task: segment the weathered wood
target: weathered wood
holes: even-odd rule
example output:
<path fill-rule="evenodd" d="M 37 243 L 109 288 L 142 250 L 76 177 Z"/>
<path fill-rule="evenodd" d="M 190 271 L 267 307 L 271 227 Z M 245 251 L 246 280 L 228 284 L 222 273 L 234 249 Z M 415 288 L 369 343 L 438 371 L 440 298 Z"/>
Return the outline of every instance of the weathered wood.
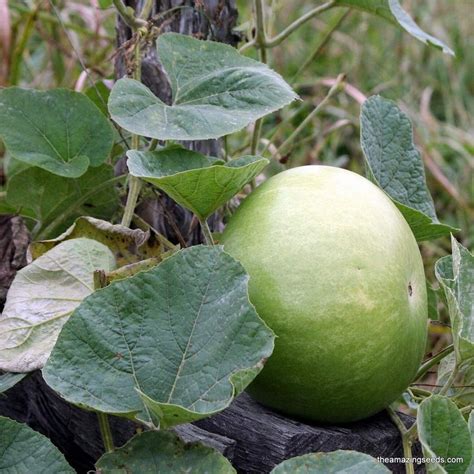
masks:
<path fill-rule="evenodd" d="M 236 399 L 230 408 L 215 416 L 195 423 L 207 431 L 223 435 L 236 441 L 233 462 L 241 473 L 262 474 L 270 472 L 273 467 L 286 459 L 311 452 L 328 452 L 340 449 L 359 451 L 377 457 L 403 457 L 403 452 L 400 434 L 385 411 L 369 419 L 341 426 L 336 426 L 311 424 L 288 418 L 258 404 L 248 395 L 244 393 Z M 401 463 L 387 466 L 394 472 L 405 473 L 405 467 Z M 408 427 L 415 421 L 412 417 L 401 414 L 403 420 Z M 421 451 L 418 443 L 414 448 L 414 456 L 421 456 Z M 419 467 L 416 472 L 421 472 L 423 468 Z"/>
<path fill-rule="evenodd" d="M 340 449 L 356 450 L 375 456 L 392 457 L 403 456 L 399 432 L 386 414 L 382 413 L 367 420 L 343 426 L 320 426 L 288 418 L 259 405 L 246 394 L 242 394 L 228 409 L 219 414 L 191 425 L 182 425 L 175 430 L 186 442 L 199 441 L 223 453 L 241 473 L 268 473 L 278 463 L 288 458 L 310 452 L 325 452 Z M 96 416 L 93 412 L 86 412 L 65 402 L 45 384 L 38 370 L 0 397 L 0 415 L 7 416 L 25 423 L 49 437 L 64 454 L 73 467 L 81 474 L 93 469 L 94 462 L 104 453 Z M 115 417 L 110 417 L 115 444 L 121 446 L 136 432 L 137 424 Z M 393 472 L 404 472 L 402 465 L 389 466 Z M 410 417 L 401 415 L 408 426 L 414 421 Z M 415 446 L 414 455 L 421 456 L 419 446 Z"/>

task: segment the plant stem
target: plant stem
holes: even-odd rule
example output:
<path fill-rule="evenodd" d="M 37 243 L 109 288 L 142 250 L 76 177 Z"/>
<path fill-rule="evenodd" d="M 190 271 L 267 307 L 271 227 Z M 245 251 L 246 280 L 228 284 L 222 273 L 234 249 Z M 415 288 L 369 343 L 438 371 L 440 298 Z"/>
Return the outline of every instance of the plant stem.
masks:
<path fill-rule="evenodd" d="M 438 393 L 440 395 L 446 395 L 446 394 L 451 387 L 455 380 L 458 374 L 458 369 L 457 365 L 456 365 L 450 375 L 444 386 L 442 387 Z"/>
<path fill-rule="evenodd" d="M 393 422 L 397 427 L 401 435 L 403 448 L 404 457 L 408 459 L 412 459 L 411 440 L 410 431 L 406 428 L 404 424 L 396 412 L 390 407 L 388 407 L 387 411 L 390 417 Z M 406 474 L 414 474 L 414 468 L 413 463 L 409 462 L 405 464 Z"/>
<path fill-rule="evenodd" d="M 214 245 L 214 241 L 212 237 L 212 234 L 206 219 L 199 219 L 199 220 L 204 238 L 207 245 Z"/>
<path fill-rule="evenodd" d="M 114 446 L 112 434 L 107 414 L 99 412 L 96 413 L 98 418 L 100 431 L 104 446 L 105 450 L 109 453 L 114 451 Z"/>
<path fill-rule="evenodd" d="M 431 391 L 422 389 L 417 387 L 410 387 L 410 390 L 415 396 L 428 397 L 432 395 L 432 393 Z"/>
<path fill-rule="evenodd" d="M 12 59 L 10 73 L 9 81 L 10 85 L 16 85 L 20 79 L 21 67 L 23 60 L 23 54 L 29 39 L 33 31 L 33 27 L 37 16 L 37 13 L 39 9 L 39 5 L 29 12 L 29 13 L 24 25 L 23 31 L 14 49 L 11 59 Z"/>
<path fill-rule="evenodd" d="M 149 144 L 148 149 L 148 151 L 153 151 L 157 148 L 158 144 L 158 140 L 156 139 L 152 139 Z"/>
<path fill-rule="evenodd" d="M 327 94 L 323 99 L 313 110 L 301 123 L 285 141 L 280 146 L 277 150 L 274 155 L 282 154 L 286 151 L 289 146 L 306 126 L 319 112 L 326 104 L 331 97 L 338 91 L 340 86 L 345 78 L 345 74 L 340 74 L 337 78 L 335 83 L 330 89 Z"/>
<path fill-rule="evenodd" d="M 140 15 L 140 19 L 142 19 L 146 21 L 150 15 L 153 5 L 153 0 L 145 0 L 145 2 L 141 11 Z"/>
<path fill-rule="evenodd" d="M 265 28 L 264 9 L 263 0 L 255 0 L 256 28 L 255 42 L 259 51 L 260 61 L 267 64 L 266 38 Z M 256 155 L 258 148 L 263 122 L 263 118 L 259 118 L 255 123 L 251 143 L 251 155 Z M 256 186 L 255 178 L 251 182 L 251 187 L 253 191 Z"/>
<path fill-rule="evenodd" d="M 138 28 L 147 24 L 145 20 L 135 17 L 133 9 L 125 5 L 122 0 L 113 0 L 113 3 L 122 18 L 125 22 L 132 30 L 136 30 Z"/>
<path fill-rule="evenodd" d="M 454 344 L 451 344 L 446 347 L 424 363 L 420 367 L 414 379 L 415 381 L 419 379 L 427 373 L 429 369 L 438 364 L 442 359 L 454 351 Z"/>
<path fill-rule="evenodd" d="M 343 21 L 350 13 L 350 9 L 346 9 L 345 11 L 339 12 L 332 18 L 327 27 L 323 35 L 319 40 L 310 56 L 304 62 L 293 76 L 290 83 L 294 83 L 295 81 L 301 74 L 316 58 L 322 50 L 327 44 L 331 37 L 334 31 L 340 26 Z"/>
<path fill-rule="evenodd" d="M 127 197 L 127 201 L 125 207 L 123 216 L 121 221 L 121 225 L 128 227 L 130 226 L 138 199 L 142 187 L 142 183 L 139 178 L 129 175 L 129 188 Z"/>
<path fill-rule="evenodd" d="M 301 26 L 308 21 L 314 17 L 336 6 L 336 0 L 331 0 L 311 10 L 296 20 L 275 37 L 266 40 L 265 45 L 268 48 L 272 48 L 278 45 L 284 41 L 287 37 L 295 31 Z"/>
<path fill-rule="evenodd" d="M 129 187 L 125 208 L 121 223 L 124 226 L 129 227 L 132 221 L 135 210 L 142 186 L 141 180 L 135 176 L 129 175 L 128 185 Z M 133 78 L 139 82 L 141 78 L 141 40 L 143 32 L 139 29 L 136 33 L 135 42 L 134 57 L 135 61 L 133 73 Z M 132 145 L 132 149 L 138 150 L 140 145 L 140 137 L 134 133 L 131 138 Z"/>

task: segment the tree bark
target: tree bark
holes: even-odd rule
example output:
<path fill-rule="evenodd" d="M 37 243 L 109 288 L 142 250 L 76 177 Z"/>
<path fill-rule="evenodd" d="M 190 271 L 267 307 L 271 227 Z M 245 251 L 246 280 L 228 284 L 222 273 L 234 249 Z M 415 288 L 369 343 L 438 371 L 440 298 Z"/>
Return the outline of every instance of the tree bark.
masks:
<path fill-rule="evenodd" d="M 155 0 L 149 19 L 154 22 L 160 34 L 171 31 L 193 36 L 197 38 L 223 42 L 235 46 L 239 38 L 233 31 L 237 21 L 238 14 L 234 0 Z M 184 246 L 203 242 L 199 224 L 190 212 L 177 205 L 163 193 L 158 199 L 149 199 L 139 205 L 136 211 L 138 215 L 169 239 Z M 167 78 L 161 66 L 154 42 L 144 48 L 141 69 L 141 80 L 148 87 L 165 103 L 171 103 L 171 89 Z M 130 58 L 130 43 L 132 39 L 132 31 L 120 17 L 117 22 L 117 52 L 115 63 L 116 77 L 120 78 L 130 73 L 133 63 Z M 219 140 L 204 140 L 206 141 L 184 142 L 184 146 L 207 155 L 220 156 Z M 215 214 L 209 218 L 209 224 L 212 230 L 221 231 L 223 227 L 221 215 Z M 127 5 L 140 12 L 143 6 L 144 0 L 128 0 Z M 171 14 L 165 14 L 171 10 Z"/>
<path fill-rule="evenodd" d="M 5 303 L 7 292 L 17 271 L 26 265 L 26 257 L 29 240 L 29 233 L 21 217 L 15 216 L 2 215 L 0 218 L 0 311 L 2 311 Z"/>

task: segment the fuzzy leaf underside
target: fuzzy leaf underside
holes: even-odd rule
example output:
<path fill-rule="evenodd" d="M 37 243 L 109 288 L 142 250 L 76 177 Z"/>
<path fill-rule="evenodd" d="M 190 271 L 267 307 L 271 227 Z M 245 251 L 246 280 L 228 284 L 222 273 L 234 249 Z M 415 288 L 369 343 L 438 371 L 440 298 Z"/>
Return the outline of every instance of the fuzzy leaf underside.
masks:
<path fill-rule="evenodd" d="M 424 455 L 430 458 L 440 457 L 445 459 L 457 457 L 463 458 L 463 463 L 447 463 L 443 464 L 431 463 L 426 463 L 427 471 L 431 473 L 439 473 L 460 474 L 464 473 L 471 460 L 472 452 L 471 436 L 467 424 L 457 406 L 449 398 L 438 395 L 432 395 L 421 403 L 418 410 L 417 423 L 418 432 Z"/>
<path fill-rule="evenodd" d="M 105 245 L 120 258 L 124 259 L 128 263 L 133 263 L 145 258 L 159 257 L 162 252 L 162 247 L 156 235 L 150 231 L 143 231 L 140 229 L 133 229 L 120 225 L 115 225 L 106 221 L 86 216 L 82 216 L 77 219 L 72 226 L 59 236 L 53 239 L 33 242 L 29 248 L 29 253 L 32 260 L 36 259 L 62 242 L 69 240 L 83 237 L 97 241 Z"/>
<path fill-rule="evenodd" d="M 84 298 L 93 292 L 93 273 L 95 269 L 112 270 L 115 266 L 115 260 L 109 249 L 98 242 L 88 239 L 77 239 L 64 242 L 45 254 L 18 272 L 9 290 L 4 310 L 0 318 L 0 370 L 16 372 L 27 372 L 43 367 L 54 345 L 60 331 L 72 312 Z"/>
<path fill-rule="evenodd" d="M 452 331 L 456 357 L 458 365 L 474 360 L 474 256 L 452 236 L 452 255 L 444 257 L 438 260 L 435 265 L 435 274 L 444 292 L 452 327 Z"/>

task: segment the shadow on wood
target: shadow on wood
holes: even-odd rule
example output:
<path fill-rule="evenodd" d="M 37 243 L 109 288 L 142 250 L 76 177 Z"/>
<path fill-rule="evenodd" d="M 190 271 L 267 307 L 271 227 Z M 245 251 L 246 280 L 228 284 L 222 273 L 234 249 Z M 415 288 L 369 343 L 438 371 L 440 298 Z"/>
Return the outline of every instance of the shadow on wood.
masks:
<path fill-rule="evenodd" d="M 223 453 L 241 473 L 268 473 L 278 463 L 288 458 L 310 452 L 331 451 L 339 449 L 351 449 L 367 453 L 375 457 L 380 456 L 387 457 L 402 456 L 401 440 L 397 429 L 384 412 L 367 420 L 344 426 L 317 426 L 287 418 L 259 405 L 246 394 L 242 394 L 228 409 L 210 418 L 176 428 L 177 433 L 186 441 L 199 441 Z M 40 372 L 36 371 L 0 397 L 0 414 L 26 423 L 36 430 L 48 436 L 63 453 L 74 468 L 81 474 L 93 469 L 94 462 L 104 453 L 96 415 L 72 406 L 63 400 L 44 383 Z M 121 446 L 136 432 L 138 425 L 124 419 L 110 416 L 115 445 Z M 395 472 L 405 472 L 402 465 L 388 466 Z M 407 425 L 414 421 L 410 417 L 402 416 Z M 413 455 L 420 456 L 420 450 L 417 446 Z"/>

